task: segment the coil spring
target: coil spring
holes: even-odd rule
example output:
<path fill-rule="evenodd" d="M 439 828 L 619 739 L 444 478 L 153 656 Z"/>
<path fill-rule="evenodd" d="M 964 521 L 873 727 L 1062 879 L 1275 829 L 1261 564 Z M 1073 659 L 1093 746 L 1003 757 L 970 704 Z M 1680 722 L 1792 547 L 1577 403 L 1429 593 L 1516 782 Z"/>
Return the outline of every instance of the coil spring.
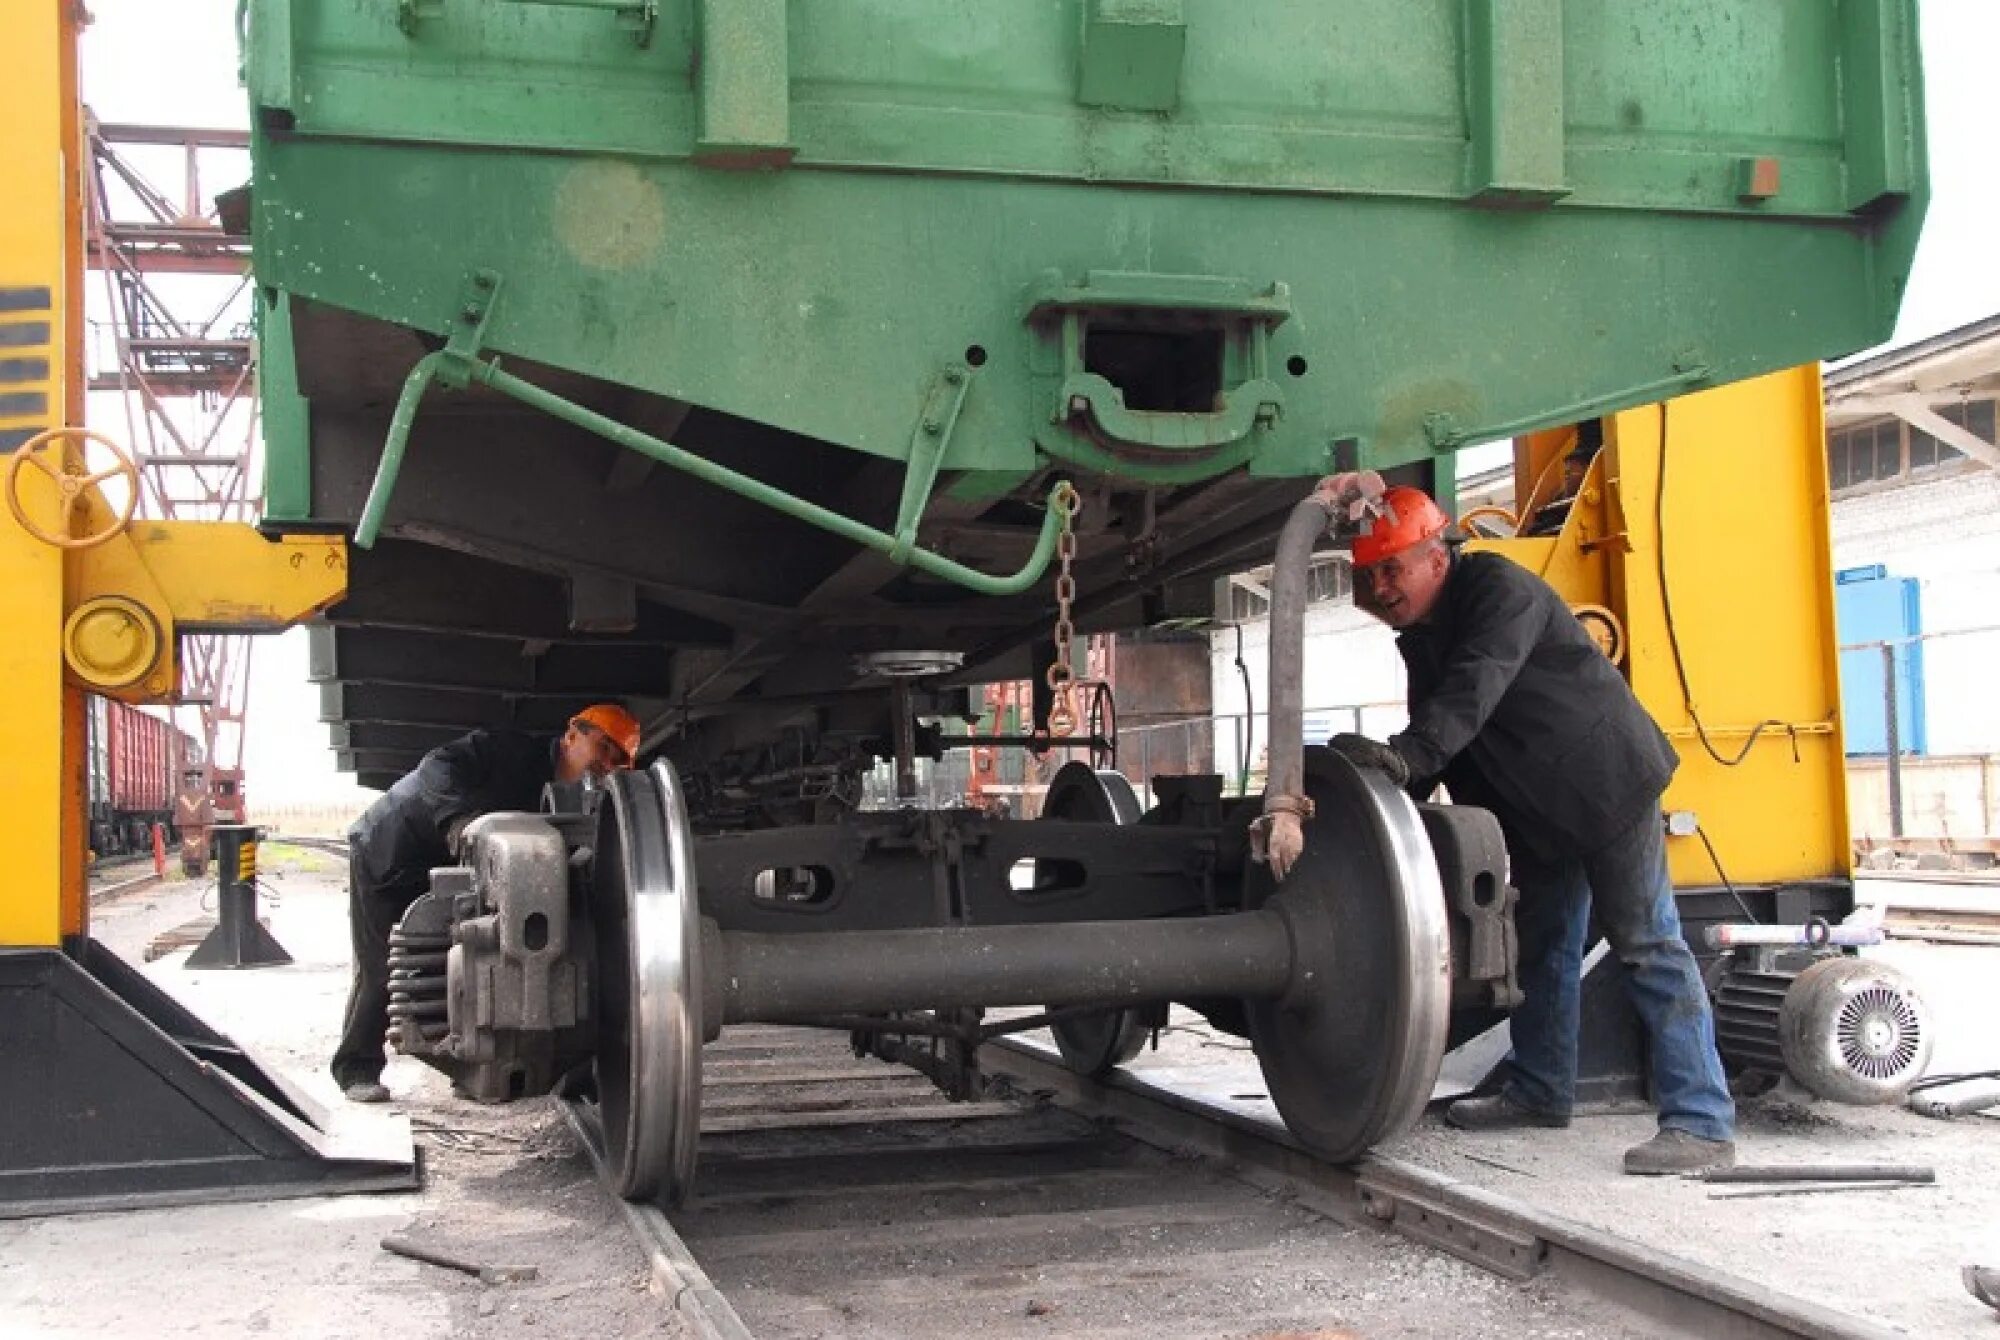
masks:
<path fill-rule="evenodd" d="M 448 933 L 427 934 L 411 932 L 398 925 L 389 936 L 388 970 L 390 1037 L 397 1049 L 406 1052 L 427 1050 L 448 1035 L 447 960 L 451 941 Z"/>

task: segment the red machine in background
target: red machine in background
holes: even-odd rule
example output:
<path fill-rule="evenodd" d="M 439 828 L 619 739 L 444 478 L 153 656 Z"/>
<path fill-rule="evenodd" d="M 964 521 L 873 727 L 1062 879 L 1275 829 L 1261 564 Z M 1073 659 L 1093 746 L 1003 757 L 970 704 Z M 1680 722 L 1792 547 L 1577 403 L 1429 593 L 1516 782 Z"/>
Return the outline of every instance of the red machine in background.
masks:
<path fill-rule="evenodd" d="M 88 753 L 87 785 L 90 849 L 99 857 L 150 851 L 153 824 L 161 824 L 170 840 L 180 837 L 175 811 L 186 773 L 193 770 L 205 780 L 205 761 L 199 741 L 168 721 L 128 705 L 92 695 L 87 715 Z"/>

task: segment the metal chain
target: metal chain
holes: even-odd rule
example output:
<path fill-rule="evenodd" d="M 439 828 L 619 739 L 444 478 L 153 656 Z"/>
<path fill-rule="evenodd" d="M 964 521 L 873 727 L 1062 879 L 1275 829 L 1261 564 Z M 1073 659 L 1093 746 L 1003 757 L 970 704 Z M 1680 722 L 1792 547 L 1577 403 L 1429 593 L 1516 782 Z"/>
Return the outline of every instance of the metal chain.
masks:
<path fill-rule="evenodd" d="M 1077 718 L 1071 698 L 1076 676 L 1073 661 L 1074 626 L 1071 612 L 1077 591 L 1071 569 L 1076 550 L 1074 521 L 1082 506 L 1080 496 L 1071 484 L 1064 481 L 1057 484 L 1050 497 L 1050 505 L 1058 510 L 1059 526 L 1056 545 L 1058 571 L 1054 586 L 1057 614 L 1054 629 L 1055 658 L 1046 672 L 1046 681 L 1053 695 L 1048 722 L 1050 735 L 1067 738 L 1075 731 Z"/>

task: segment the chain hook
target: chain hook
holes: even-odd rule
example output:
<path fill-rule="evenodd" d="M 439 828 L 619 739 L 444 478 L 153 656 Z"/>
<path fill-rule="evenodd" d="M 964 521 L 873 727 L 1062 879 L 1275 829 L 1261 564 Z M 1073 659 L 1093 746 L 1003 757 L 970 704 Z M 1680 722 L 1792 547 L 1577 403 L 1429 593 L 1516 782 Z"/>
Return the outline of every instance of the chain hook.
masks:
<path fill-rule="evenodd" d="M 1044 676 L 1053 696 L 1048 719 L 1049 735 L 1065 739 L 1074 733 L 1077 720 L 1072 698 L 1076 676 L 1073 660 L 1074 625 L 1072 613 L 1076 590 L 1072 567 L 1076 551 L 1075 519 L 1082 509 L 1082 501 L 1074 486 L 1066 480 L 1058 482 L 1050 494 L 1050 505 L 1058 511 L 1059 526 L 1056 545 L 1058 568 L 1054 586 L 1057 613 L 1054 628 L 1055 657 Z"/>

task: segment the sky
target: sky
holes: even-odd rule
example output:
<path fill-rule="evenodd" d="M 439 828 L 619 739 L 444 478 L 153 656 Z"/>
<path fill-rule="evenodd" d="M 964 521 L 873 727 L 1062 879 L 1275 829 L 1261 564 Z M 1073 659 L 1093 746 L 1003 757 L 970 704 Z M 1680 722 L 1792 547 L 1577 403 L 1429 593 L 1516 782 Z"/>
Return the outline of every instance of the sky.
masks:
<path fill-rule="evenodd" d="M 1994 171 L 1996 127 L 2000 127 L 2000 82 L 1992 74 L 1994 54 L 2000 51 L 2000 3 L 1995 0 L 1921 0 L 1932 194 L 1925 230 L 1893 343 L 1904 344 L 2000 312 L 2000 259 L 1994 255 L 1994 219 L 2000 219 L 2000 172 Z M 247 123 L 233 30 L 236 0 L 89 0 L 94 22 L 82 41 L 82 81 L 86 100 L 104 121 L 237 127 Z M 258 643 L 250 704 L 249 789 L 253 806 L 358 803 L 367 796 L 338 775 L 317 718 L 317 692 L 305 680 L 306 654 L 303 630 L 296 630 Z"/>

